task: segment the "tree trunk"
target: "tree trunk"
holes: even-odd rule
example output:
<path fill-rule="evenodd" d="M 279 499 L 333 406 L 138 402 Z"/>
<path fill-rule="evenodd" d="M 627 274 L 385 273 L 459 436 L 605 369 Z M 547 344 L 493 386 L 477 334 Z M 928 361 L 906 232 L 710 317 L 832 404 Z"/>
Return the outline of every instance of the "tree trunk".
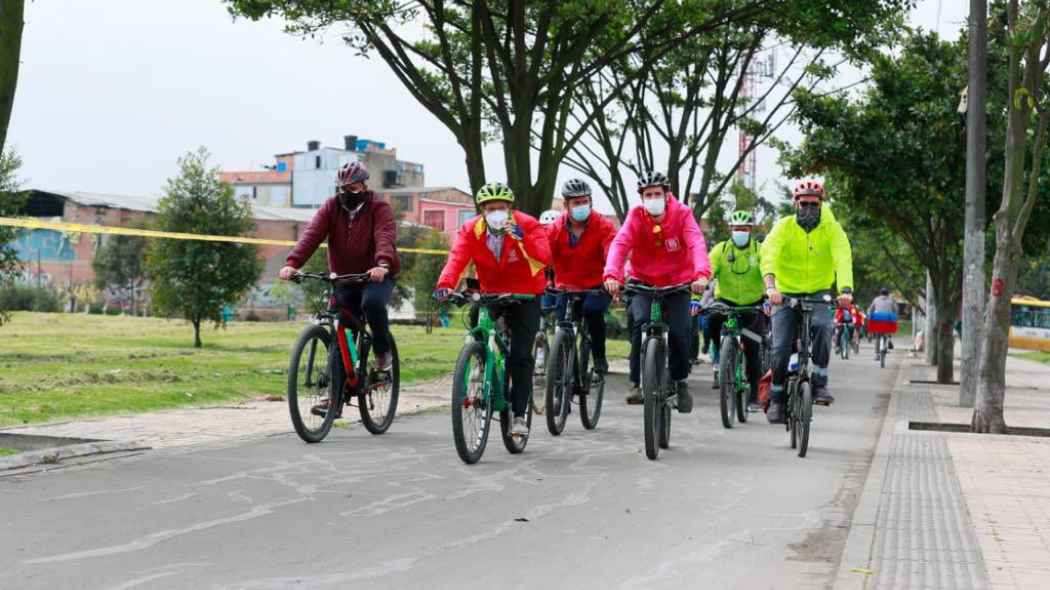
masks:
<path fill-rule="evenodd" d="M 982 350 L 982 363 L 979 374 L 978 391 L 971 427 L 972 432 L 1000 434 L 1006 432 L 1007 428 L 1003 413 L 1005 394 L 1005 368 L 1008 345 L 1011 305 L 1011 296 L 1016 278 L 1016 269 L 1019 262 L 1019 252 L 1011 252 L 1010 233 L 1005 215 L 996 214 L 996 250 L 992 273 L 992 285 L 988 301 L 988 318 Z"/>
<path fill-rule="evenodd" d="M 935 300 L 935 293 L 932 280 L 927 272 L 927 281 L 925 303 L 926 301 L 926 318 L 924 332 L 925 354 L 925 362 L 929 365 L 934 366 L 937 362 L 937 340 L 936 331 L 938 310 Z"/>
<path fill-rule="evenodd" d="M 0 152 L 4 148 L 17 85 L 22 34 L 24 25 L 24 0 L 1 0 L 0 5 Z"/>
<path fill-rule="evenodd" d="M 947 291 L 950 287 L 942 287 L 935 289 L 934 297 L 936 301 L 936 307 L 938 311 L 936 321 L 936 334 L 930 334 L 930 340 L 935 342 L 935 363 L 937 367 L 937 382 L 941 384 L 951 384 L 954 380 L 954 368 L 953 364 L 954 354 L 952 331 L 952 315 L 941 311 L 952 309 L 952 303 Z"/>
<path fill-rule="evenodd" d="M 192 321 L 194 328 L 195 337 L 194 344 L 194 348 L 202 348 L 202 342 L 200 336 L 200 330 L 201 318 L 194 318 L 190 321 Z"/>

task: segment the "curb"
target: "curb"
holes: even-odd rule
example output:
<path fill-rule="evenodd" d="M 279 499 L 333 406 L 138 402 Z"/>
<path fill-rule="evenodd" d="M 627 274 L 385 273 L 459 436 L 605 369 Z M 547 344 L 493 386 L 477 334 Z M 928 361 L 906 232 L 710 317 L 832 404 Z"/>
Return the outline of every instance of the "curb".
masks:
<path fill-rule="evenodd" d="M 32 451 L 28 451 L 0 459 L 0 475 L 7 471 L 43 465 L 63 466 L 65 461 L 70 459 L 103 454 L 149 450 L 149 446 L 136 441 L 93 441 Z"/>

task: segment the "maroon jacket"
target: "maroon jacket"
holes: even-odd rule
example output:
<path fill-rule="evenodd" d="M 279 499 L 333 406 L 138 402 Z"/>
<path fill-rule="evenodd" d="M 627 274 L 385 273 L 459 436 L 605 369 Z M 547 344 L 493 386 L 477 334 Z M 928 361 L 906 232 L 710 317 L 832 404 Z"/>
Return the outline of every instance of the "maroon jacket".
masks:
<path fill-rule="evenodd" d="M 390 264 L 390 273 L 395 275 L 401 272 L 401 262 L 396 249 L 396 221 L 392 207 L 376 197 L 373 191 L 368 189 L 361 208 L 351 224 L 349 212 L 343 207 L 336 196 L 327 199 L 316 213 L 287 258 L 287 265 L 301 269 L 323 241 L 328 239 L 328 262 L 330 271 L 340 274 L 352 274 L 363 273 L 383 262 Z"/>

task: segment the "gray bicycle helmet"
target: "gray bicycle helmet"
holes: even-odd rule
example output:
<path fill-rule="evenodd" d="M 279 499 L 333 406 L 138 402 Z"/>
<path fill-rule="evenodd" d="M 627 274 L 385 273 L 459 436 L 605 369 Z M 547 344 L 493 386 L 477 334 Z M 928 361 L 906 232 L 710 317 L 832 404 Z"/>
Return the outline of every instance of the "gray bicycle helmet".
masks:
<path fill-rule="evenodd" d="M 588 183 L 581 179 L 570 179 L 563 184 L 562 197 L 566 199 L 586 196 L 590 196 L 592 192 L 591 188 Z"/>
<path fill-rule="evenodd" d="M 650 171 L 640 177 L 638 181 L 638 188 L 639 192 L 650 187 L 660 186 L 670 189 L 671 184 L 668 178 L 664 173 L 657 171 Z"/>

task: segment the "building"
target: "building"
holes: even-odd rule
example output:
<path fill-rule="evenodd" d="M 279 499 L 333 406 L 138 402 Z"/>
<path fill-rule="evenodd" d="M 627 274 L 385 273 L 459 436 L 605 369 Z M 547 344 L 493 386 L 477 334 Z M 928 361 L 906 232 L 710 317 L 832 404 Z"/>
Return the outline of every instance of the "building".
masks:
<path fill-rule="evenodd" d="M 264 206 L 315 208 L 334 193 L 334 180 L 337 170 L 348 162 L 357 161 L 364 163 L 370 172 L 369 185 L 376 191 L 425 186 L 423 165 L 397 159 L 396 149 L 386 147 L 385 143 L 347 135 L 342 148 L 322 147 L 318 140 L 307 141 L 307 150 L 275 154 L 275 163 L 264 167 L 264 171 L 228 171 L 220 173 L 220 179 L 233 185 L 237 194 Z"/>

